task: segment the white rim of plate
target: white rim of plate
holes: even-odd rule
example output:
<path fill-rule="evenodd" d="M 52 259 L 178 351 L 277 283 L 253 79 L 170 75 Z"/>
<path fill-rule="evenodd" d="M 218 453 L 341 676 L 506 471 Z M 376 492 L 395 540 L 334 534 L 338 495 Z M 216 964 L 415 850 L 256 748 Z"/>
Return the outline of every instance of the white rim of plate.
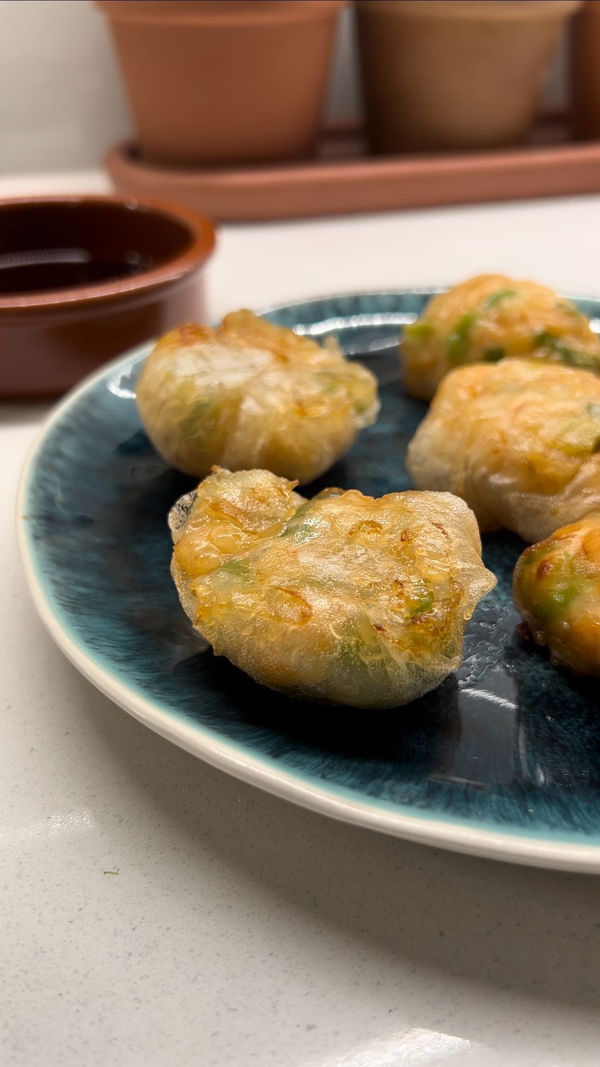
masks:
<path fill-rule="evenodd" d="M 88 390 L 121 366 L 125 369 L 137 361 L 154 343 L 149 340 L 105 364 L 84 379 L 52 410 L 33 443 L 22 468 L 16 499 L 16 529 L 18 545 L 27 583 L 38 614 L 56 644 L 73 665 L 101 692 L 129 714 L 161 736 L 215 767 L 276 796 L 328 817 L 414 842 L 466 854 L 531 866 L 585 873 L 600 873 L 600 845 L 530 837 L 518 831 L 510 833 L 477 827 L 431 815 L 418 816 L 366 803 L 334 795 L 332 789 L 300 780 L 291 773 L 274 768 L 269 761 L 243 752 L 240 745 L 225 739 L 218 739 L 201 725 L 188 723 L 176 712 L 164 709 L 114 677 L 72 635 L 56 616 L 39 576 L 34 551 L 26 531 L 26 505 L 29 486 L 35 473 L 36 462 L 51 431 Z M 308 298 L 263 309 L 259 314 L 313 301 L 394 294 L 389 290 Z"/>

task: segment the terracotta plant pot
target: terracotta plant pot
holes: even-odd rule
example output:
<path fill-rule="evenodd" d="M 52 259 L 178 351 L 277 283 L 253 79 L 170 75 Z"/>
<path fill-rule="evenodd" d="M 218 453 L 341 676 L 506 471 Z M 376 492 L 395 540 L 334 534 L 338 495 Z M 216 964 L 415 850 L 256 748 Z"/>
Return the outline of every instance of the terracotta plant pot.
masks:
<path fill-rule="evenodd" d="M 580 7 L 579 0 L 393 0 L 362 0 L 357 4 L 359 44 L 369 134 L 373 151 L 384 153 L 489 148 L 523 144 L 531 130 L 544 80 L 567 17 Z"/>
<path fill-rule="evenodd" d="M 177 165 L 234 165 L 310 157 L 315 149 L 326 94 L 336 19 L 346 0 L 223 0 L 98 0 L 98 5 L 108 17 L 138 130 L 140 153 L 149 162 Z"/>
<path fill-rule="evenodd" d="M 571 42 L 570 65 L 572 124 L 575 137 L 582 139 L 600 139 L 600 4 L 595 0 L 588 0 L 573 21 Z"/>

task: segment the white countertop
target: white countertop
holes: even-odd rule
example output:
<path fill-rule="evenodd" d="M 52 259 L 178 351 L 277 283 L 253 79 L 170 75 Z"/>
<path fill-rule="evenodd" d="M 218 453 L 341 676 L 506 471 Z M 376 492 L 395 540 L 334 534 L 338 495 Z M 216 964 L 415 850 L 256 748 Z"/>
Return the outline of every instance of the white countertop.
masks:
<path fill-rule="evenodd" d="M 94 690 L 60 654 L 35 615 L 17 558 L 12 510 L 19 469 L 48 405 L 0 406 L 2 622 L 0 669 L 3 723 L 0 757 L 2 862 L 0 1064 L 33 1067 L 163 1067 L 443 1067 L 596 1067 L 600 1060 L 600 882 L 596 877 L 530 869 L 434 850 L 328 820 L 227 777 L 153 734 Z M 218 251 L 207 270 L 208 307 L 212 318 L 238 305 L 257 306 L 328 292 L 445 283 L 484 269 L 532 277 L 568 292 L 600 294 L 600 196 L 582 198 L 222 228 Z M 108 189 L 100 173 L 2 178 L 0 195 Z"/>

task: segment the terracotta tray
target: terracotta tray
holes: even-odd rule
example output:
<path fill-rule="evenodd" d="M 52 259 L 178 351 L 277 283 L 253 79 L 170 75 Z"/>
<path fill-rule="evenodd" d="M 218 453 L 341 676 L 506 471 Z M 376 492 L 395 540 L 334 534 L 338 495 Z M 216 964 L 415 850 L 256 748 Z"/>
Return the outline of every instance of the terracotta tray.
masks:
<path fill-rule="evenodd" d="M 118 145 L 109 152 L 105 162 L 116 189 L 140 196 L 155 196 L 193 206 L 216 219 L 246 221 L 326 215 L 596 192 L 600 192 L 600 142 L 570 143 L 565 140 L 565 122 L 557 117 L 542 120 L 530 147 L 476 153 L 386 157 L 367 156 L 360 130 L 339 127 L 325 132 L 316 161 L 248 169 L 166 169 L 143 163 L 130 143 Z"/>

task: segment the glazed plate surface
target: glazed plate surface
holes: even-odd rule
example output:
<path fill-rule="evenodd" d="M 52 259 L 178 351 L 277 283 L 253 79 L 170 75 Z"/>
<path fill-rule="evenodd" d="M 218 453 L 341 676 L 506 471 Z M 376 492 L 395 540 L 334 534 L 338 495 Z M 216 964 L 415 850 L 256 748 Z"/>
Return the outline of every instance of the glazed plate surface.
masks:
<path fill-rule="evenodd" d="M 484 535 L 484 562 L 498 577 L 498 587 L 482 601 L 467 630 L 464 664 L 433 693 L 397 711 L 376 712 L 302 704 L 258 686 L 223 659 L 204 649 L 181 609 L 169 573 L 171 544 L 165 518 L 172 503 L 194 484 L 158 457 L 142 430 L 134 400 L 136 375 L 151 346 L 145 345 L 102 369 L 63 401 L 48 422 L 24 469 L 18 507 L 19 536 L 28 582 L 41 617 L 66 655 L 100 690 L 155 731 L 216 766 L 273 793 L 327 815 L 409 839 L 466 852 L 549 867 L 600 872 L 600 723 L 596 680 L 577 679 L 551 665 L 545 653 L 520 636 L 511 597 L 512 569 L 524 543 L 507 533 Z M 427 407 L 403 393 L 397 350 L 399 329 L 416 317 L 431 293 L 424 290 L 327 297 L 266 311 L 268 318 L 320 338 L 334 333 L 348 354 L 361 358 L 379 377 L 383 407 L 376 425 L 363 432 L 349 455 L 303 493 L 309 495 L 330 484 L 378 495 L 411 487 L 404 465 L 405 448 Z M 600 315 L 600 301 L 576 301 L 592 319 Z"/>

